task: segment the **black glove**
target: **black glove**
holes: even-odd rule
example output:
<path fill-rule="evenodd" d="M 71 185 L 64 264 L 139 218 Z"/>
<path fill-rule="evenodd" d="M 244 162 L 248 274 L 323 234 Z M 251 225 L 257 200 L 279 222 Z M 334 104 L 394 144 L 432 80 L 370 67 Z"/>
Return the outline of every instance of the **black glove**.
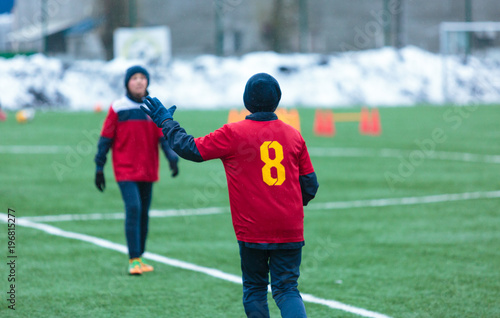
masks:
<path fill-rule="evenodd" d="M 176 109 L 175 105 L 171 107 L 167 110 L 163 105 L 156 97 L 154 98 L 147 96 L 143 101 L 146 106 L 147 107 L 141 106 L 140 107 L 146 114 L 150 116 L 154 123 L 160 128 L 162 128 L 162 124 L 165 120 L 169 119 L 173 119 L 173 115 Z"/>
<path fill-rule="evenodd" d="M 171 176 L 174 177 L 176 177 L 178 175 L 179 171 L 178 166 L 178 162 L 176 161 L 171 161 L 170 164 L 170 169 L 172 172 Z"/>
<path fill-rule="evenodd" d="M 95 177 L 95 184 L 98 189 L 102 192 L 104 191 L 105 187 L 105 180 L 104 173 L 101 171 L 97 171 Z"/>

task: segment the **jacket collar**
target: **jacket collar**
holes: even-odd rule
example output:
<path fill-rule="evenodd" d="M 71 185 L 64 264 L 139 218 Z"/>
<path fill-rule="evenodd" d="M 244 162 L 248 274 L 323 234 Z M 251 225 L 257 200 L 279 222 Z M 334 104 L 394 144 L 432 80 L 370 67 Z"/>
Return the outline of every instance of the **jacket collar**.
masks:
<path fill-rule="evenodd" d="M 139 99 L 136 98 L 132 96 L 128 90 L 127 88 L 127 92 L 126 94 L 127 98 L 134 102 L 142 104 L 143 103 L 143 99 L 147 96 L 149 95 L 149 93 L 146 89 L 146 95 L 143 97 Z"/>
<path fill-rule="evenodd" d="M 245 117 L 245 119 L 247 119 L 257 121 L 269 121 L 276 120 L 278 119 L 277 115 L 273 112 L 256 112 Z"/>

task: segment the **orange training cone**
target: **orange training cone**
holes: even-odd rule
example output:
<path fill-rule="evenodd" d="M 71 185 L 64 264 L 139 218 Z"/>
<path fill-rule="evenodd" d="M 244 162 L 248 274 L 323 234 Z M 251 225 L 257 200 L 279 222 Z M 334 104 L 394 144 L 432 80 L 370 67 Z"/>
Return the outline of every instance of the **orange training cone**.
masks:
<path fill-rule="evenodd" d="M 239 118 L 239 112 L 237 111 L 238 110 L 232 109 L 229 111 L 227 123 L 230 123 L 237 122 Z"/>
<path fill-rule="evenodd" d="M 244 120 L 246 116 L 250 114 L 250 113 L 248 110 L 244 109 L 240 111 L 236 110 L 237 109 L 234 109 L 230 110 L 228 115 L 228 119 L 227 123 L 231 123 L 238 122 Z"/>
<path fill-rule="evenodd" d="M 371 134 L 372 126 L 370 121 L 371 117 L 368 109 L 364 107 L 361 110 L 360 120 L 359 127 L 359 131 L 361 135 L 367 135 Z"/>
<path fill-rule="evenodd" d="M 300 117 L 298 112 L 297 109 L 292 109 L 290 112 L 290 125 L 295 128 L 300 132 L 301 132 L 300 125 Z"/>
<path fill-rule="evenodd" d="M 333 137 L 334 136 L 336 132 L 335 125 L 335 119 L 333 113 L 334 112 L 329 111 L 328 116 L 329 120 L 328 118 L 330 124 L 329 129 L 329 135 Z"/>
<path fill-rule="evenodd" d="M 300 132 L 300 119 L 298 111 L 295 109 L 288 110 L 283 108 L 278 108 L 275 112 L 278 118 L 279 119 L 285 123 L 292 126 Z"/>
<path fill-rule="evenodd" d="M 382 130 L 379 113 L 378 109 L 373 109 L 371 113 L 371 134 L 377 136 L 381 135 Z"/>
<path fill-rule="evenodd" d="M 314 123 L 313 126 L 313 131 L 315 135 L 320 136 L 332 137 L 335 133 L 334 123 L 333 119 L 333 115 L 330 110 L 326 111 L 316 110 Z"/>
<path fill-rule="evenodd" d="M 93 111 L 94 109 L 94 112 L 98 113 L 102 112 L 102 106 L 100 102 L 97 102 L 94 106 Z"/>

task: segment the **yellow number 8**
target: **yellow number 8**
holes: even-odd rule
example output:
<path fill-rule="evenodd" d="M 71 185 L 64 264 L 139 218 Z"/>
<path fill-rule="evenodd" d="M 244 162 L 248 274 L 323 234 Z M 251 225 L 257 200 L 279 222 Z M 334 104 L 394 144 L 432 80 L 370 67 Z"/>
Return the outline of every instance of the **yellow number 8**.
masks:
<path fill-rule="evenodd" d="M 263 181 L 270 186 L 277 185 L 281 185 L 285 180 L 286 176 L 285 171 L 285 167 L 280 163 L 284 158 L 283 151 L 283 147 L 276 141 L 266 141 L 260 146 L 261 159 L 265 164 L 262 170 Z M 269 152 L 269 148 L 273 148 L 275 151 L 275 158 L 270 160 Z M 277 171 L 277 178 L 273 178 L 271 175 L 271 167 L 275 167 Z"/>

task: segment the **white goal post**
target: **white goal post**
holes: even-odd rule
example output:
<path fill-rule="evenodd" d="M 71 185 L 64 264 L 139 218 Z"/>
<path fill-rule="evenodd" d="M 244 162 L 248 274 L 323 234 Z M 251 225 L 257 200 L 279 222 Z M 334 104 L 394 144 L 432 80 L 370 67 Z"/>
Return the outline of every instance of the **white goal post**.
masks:
<path fill-rule="evenodd" d="M 465 57 L 469 54 L 472 47 L 470 41 L 470 34 L 483 33 L 481 34 L 491 35 L 496 32 L 500 32 L 500 22 L 442 22 L 440 25 L 440 53 L 442 57 L 442 85 L 444 102 L 449 101 L 448 82 L 447 56 L 451 54 L 464 53 Z M 458 48 L 465 50 L 465 52 L 450 52 L 450 48 L 452 43 Z"/>

